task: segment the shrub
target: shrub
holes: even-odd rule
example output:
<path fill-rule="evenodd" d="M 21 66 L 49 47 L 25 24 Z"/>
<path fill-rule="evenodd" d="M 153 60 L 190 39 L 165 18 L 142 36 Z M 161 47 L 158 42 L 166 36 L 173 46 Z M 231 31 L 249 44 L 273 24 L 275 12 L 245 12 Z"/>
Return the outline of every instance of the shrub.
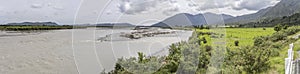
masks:
<path fill-rule="evenodd" d="M 207 42 L 207 41 L 205 37 L 202 37 L 203 43 L 206 44 Z"/>
<path fill-rule="evenodd" d="M 279 24 L 275 26 L 274 29 L 276 32 L 280 31 L 282 28 L 283 27 Z"/>
<path fill-rule="evenodd" d="M 206 52 L 208 52 L 212 50 L 212 47 L 207 45 L 205 46 Z"/>
<path fill-rule="evenodd" d="M 265 38 L 263 37 L 255 37 L 254 40 L 254 46 L 259 46 L 264 43 Z"/>
<path fill-rule="evenodd" d="M 233 43 L 235 43 L 235 46 L 239 46 L 239 41 L 237 40 Z"/>
<path fill-rule="evenodd" d="M 285 29 L 288 29 L 289 26 L 288 25 L 284 25 L 283 28 L 283 29 L 287 30 Z"/>
<path fill-rule="evenodd" d="M 270 49 L 259 48 L 253 47 L 243 47 L 236 50 L 227 50 L 227 54 L 225 58 L 226 62 L 224 62 L 225 65 L 223 66 L 227 69 L 228 68 L 230 68 L 229 71 L 224 71 L 227 72 L 237 74 L 254 74 L 258 73 L 258 74 L 267 70 L 270 68 L 269 59 L 269 58 L 271 51 Z"/>
<path fill-rule="evenodd" d="M 286 40 L 287 38 L 287 34 L 282 32 L 280 32 L 273 34 L 273 36 L 271 38 L 273 42 L 276 42 L 282 40 Z"/>

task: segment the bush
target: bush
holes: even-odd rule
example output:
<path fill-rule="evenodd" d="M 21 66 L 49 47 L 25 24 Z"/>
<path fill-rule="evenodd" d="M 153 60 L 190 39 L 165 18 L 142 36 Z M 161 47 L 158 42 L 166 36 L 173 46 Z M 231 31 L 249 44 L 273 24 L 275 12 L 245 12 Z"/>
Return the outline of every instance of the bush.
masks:
<path fill-rule="evenodd" d="M 235 46 L 239 46 L 239 41 L 235 41 L 234 44 L 235 42 Z"/>
<path fill-rule="evenodd" d="M 206 52 L 210 52 L 212 49 L 212 47 L 207 45 L 205 46 Z"/>
<path fill-rule="evenodd" d="M 285 29 L 288 29 L 289 26 L 288 25 L 284 25 L 283 28 L 283 29 L 287 30 Z"/>
<path fill-rule="evenodd" d="M 254 46 L 259 46 L 264 43 L 264 40 L 266 40 L 265 37 L 255 37 L 254 40 Z"/>
<path fill-rule="evenodd" d="M 287 38 L 287 34 L 283 32 L 279 32 L 274 34 L 273 35 L 271 38 L 273 42 L 276 42 L 282 40 L 286 40 Z"/>
<path fill-rule="evenodd" d="M 207 42 L 206 38 L 204 37 L 202 37 L 202 40 L 205 45 Z"/>
<path fill-rule="evenodd" d="M 282 28 L 283 27 L 279 24 L 275 26 L 274 29 L 276 32 L 280 31 Z"/>
<path fill-rule="evenodd" d="M 269 58 L 271 51 L 270 49 L 259 48 L 253 47 L 243 47 L 236 50 L 227 50 L 227 54 L 225 58 L 226 62 L 223 63 L 225 63 L 224 68 L 229 70 L 225 72 L 237 74 L 254 74 L 259 73 L 257 74 L 264 72 L 270 68 L 269 59 Z"/>

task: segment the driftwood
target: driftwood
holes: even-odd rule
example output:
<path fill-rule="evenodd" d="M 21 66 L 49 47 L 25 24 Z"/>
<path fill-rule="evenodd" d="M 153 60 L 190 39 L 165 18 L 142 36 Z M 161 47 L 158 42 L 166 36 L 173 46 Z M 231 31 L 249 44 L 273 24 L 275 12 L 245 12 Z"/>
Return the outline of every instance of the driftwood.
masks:
<path fill-rule="evenodd" d="M 96 40 L 103 42 L 101 41 L 110 41 L 112 37 L 115 38 L 119 37 L 123 39 L 123 38 L 127 39 L 125 38 L 130 39 L 138 39 L 146 37 L 153 37 L 157 35 L 170 34 L 174 33 L 176 32 L 171 30 L 167 30 L 163 29 L 165 30 L 159 29 L 144 29 L 140 30 L 136 30 L 133 32 L 126 33 L 122 32 L 118 34 L 111 34 L 104 36 L 106 37 L 101 37 Z M 118 37 L 115 37 L 116 36 Z"/>
<path fill-rule="evenodd" d="M 152 37 L 156 35 L 167 34 L 175 33 L 175 31 L 171 31 L 171 30 L 166 31 L 152 30 L 137 30 L 139 31 L 129 33 L 124 35 L 122 35 L 120 36 L 132 39 L 139 39 L 145 37 Z"/>

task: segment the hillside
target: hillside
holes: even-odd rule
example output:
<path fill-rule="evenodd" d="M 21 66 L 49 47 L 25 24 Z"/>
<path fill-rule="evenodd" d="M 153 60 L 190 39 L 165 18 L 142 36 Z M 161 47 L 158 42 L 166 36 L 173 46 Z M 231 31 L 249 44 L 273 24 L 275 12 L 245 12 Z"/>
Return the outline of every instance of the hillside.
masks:
<path fill-rule="evenodd" d="M 253 21 L 257 21 L 255 20 L 260 19 L 260 17 L 267 13 L 268 13 L 268 11 L 273 7 L 268 7 L 270 8 L 263 9 L 259 11 L 256 13 L 244 15 L 235 17 L 236 18 L 231 18 L 223 21 L 225 21 L 225 23 L 245 23 Z"/>
<path fill-rule="evenodd" d="M 281 0 L 281 2 L 280 2 L 269 10 L 267 10 L 269 11 L 262 16 L 262 17 L 267 18 L 280 17 L 284 16 L 288 16 L 292 15 L 296 13 L 299 13 L 300 11 L 300 0 Z"/>
<path fill-rule="evenodd" d="M 57 26 L 58 24 L 54 22 L 23 22 L 21 23 L 13 23 L 3 24 L 6 25 L 26 25 L 39 26 L 43 25 L 52 26 Z"/>
<path fill-rule="evenodd" d="M 223 19 L 226 19 L 233 18 L 233 16 L 224 14 L 221 14 L 207 13 L 194 15 L 186 13 L 179 13 L 181 14 L 177 14 L 162 21 L 151 26 L 158 27 L 168 27 L 185 26 L 194 26 L 206 24 L 216 24 L 220 22 L 223 22 Z M 216 20 L 217 19 L 219 20 Z"/>
<path fill-rule="evenodd" d="M 246 15 L 238 16 L 238 17 L 225 20 L 226 23 L 247 23 L 255 21 L 258 21 L 264 19 L 274 18 L 286 16 L 289 16 L 299 12 L 300 10 L 300 0 L 281 0 L 279 3 L 272 7 L 266 8 L 261 10 L 256 13 Z"/>
<path fill-rule="evenodd" d="M 297 14 L 294 14 L 290 16 L 279 17 L 277 18 L 271 19 L 267 19 L 257 22 L 252 22 L 244 24 L 241 25 L 244 27 L 252 27 L 254 26 L 258 27 L 262 26 L 263 27 L 274 26 L 278 24 L 287 25 L 291 25 L 289 26 L 294 25 L 299 25 L 300 21 L 300 13 L 295 13 Z"/>

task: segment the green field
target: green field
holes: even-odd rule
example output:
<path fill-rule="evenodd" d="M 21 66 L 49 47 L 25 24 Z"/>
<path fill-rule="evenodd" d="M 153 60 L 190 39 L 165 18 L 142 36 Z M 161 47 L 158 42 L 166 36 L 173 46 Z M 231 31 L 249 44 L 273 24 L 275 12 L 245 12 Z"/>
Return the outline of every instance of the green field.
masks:
<path fill-rule="evenodd" d="M 265 30 L 262 28 L 227 28 L 223 30 L 227 31 L 226 32 L 226 39 L 225 37 L 226 42 L 226 46 L 229 47 L 236 47 L 234 43 L 235 41 L 239 41 L 239 46 L 253 46 L 255 36 L 256 37 L 263 36 L 267 36 L 273 34 L 275 31 L 274 32 L 273 28 L 265 28 Z M 203 35 L 198 38 L 202 39 L 200 38 L 204 37 L 206 38 L 208 42 L 207 44 L 211 45 L 212 44 L 211 41 L 217 38 L 211 38 L 211 36 L 209 35 Z M 196 31 L 201 32 L 211 32 L 215 30 L 212 29 L 209 30 L 205 29 L 199 29 Z"/>
<path fill-rule="evenodd" d="M 225 28 L 227 29 L 222 29 L 226 31 L 226 37 L 224 38 L 226 43 L 226 47 L 227 47 L 234 50 L 242 47 L 251 46 L 251 47 L 254 46 L 254 38 L 256 37 L 260 37 L 260 36 L 264 37 L 268 36 L 273 37 L 274 35 L 275 34 L 279 32 L 274 31 L 274 28 L 264 28 L 266 29 L 260 28 Z M 288 44 L 290 43 L 294 43 L 295 47 L 294 46 L 294 51 L 300 51 L 300 41 L 299 39 L 293 40 L 289 40 L 296 36 L 300 34 L 300 32 L 299 32 L 294 34 L 288 35 L 285 37 L 288 39 L 280 41 L 271 43 L 272 46 L 267 48 L 268 49 L 272 49 L 273 53 L 272 52 L 273 56 L 269 58 L 270 67 L 271 67 L 269 71 L 265 72 L 268 73 L 280 73 L 278 74 L 284 73 L 284 60 L 287 56 L 287 52 L 289 48 Z M 219 41 L 217 40 L 221 38 L 220 37 L 216 38 L 212 37 L 212 35 L 204 34 L 206 35 L 201 35 L 200 34 L 199 39 L 201 39 L 204 37 L 206 38 L 207 42 L 205 45 L 215 46 L 212 41 Z M 198 29 L 195 31 L 205 33 L 214 32 L 214 29 Z M 294 59 L 299 58 L 299 56 L 297 52 L 295 52 Z M 235 41 L 239 41 L 239 46 L 235 46 Z M 286 33 L 290 31 L 288 31 L 283 31 L 283 33 Z M 299 29 L 299 27 L 292 27 L 295 28 Z M 277 46 L 279 48 L 274 48 L 275 45 L 275 47 Z"/>
<path fill-rule="evenodd" d="M 162 57 L 152 57 L 148 58 L 142 55 L 137 58 L 134 57 L 129 59 L 119 59 L 116 66 L 115 70 L 113 70 L 109 73 L 116 74 L 131 74 L 131 72 L 136 73 L 142 73 L 150 68 L 146 67 L 159 67 L 159 70 L 154 70 L 148 73 L 161 74 L 170 74 L 178 72 L 177 69 L 181 73 L 189 73 L 204 74 L 211 69 L 218 68 L 222 69 L 211 71 L 213 72 L 225 74 L 284 74 L 285 64 L 285 58 L 287 58 L 287 51 L 290 43 L 295 43 L 295 51 L 300 50 L 300 40 L 293 37 L 300 34 L 300 26 L 291 26 L 287 28 L 280 28 L 280 30 L 277 28 L 232 28 L 206 29 L 196 28 L 196 30 L 187 42 L 182 42 L 174 44 L 169 47 L 170 52 L 168 56 Z M 165 65 L 164 63 L 160 68 L 160 63 L 156 62 L 151 62 L 151 60 L 156 60 L 161 59 L 160 61 L 164 61 Z M 126 67 L 132 65 L 136 65 L 128 70 Z M 219 61 L 220 66 L 213 66 L 210 64 L 218 64 Z M 298 58 L 296 52 L 294 58 Z M 227 48 L 223 48 L 224 45 Z M 194 57 L 198 55 L 200 57 Z M 198 58 L 200 60 L 194 60 Z M 196 68 L 195 65 L 199 65 Z M 277 29 L 277 31 L 273 30 Z M 226 43 L 226 45 L 222 44 Z"/>

